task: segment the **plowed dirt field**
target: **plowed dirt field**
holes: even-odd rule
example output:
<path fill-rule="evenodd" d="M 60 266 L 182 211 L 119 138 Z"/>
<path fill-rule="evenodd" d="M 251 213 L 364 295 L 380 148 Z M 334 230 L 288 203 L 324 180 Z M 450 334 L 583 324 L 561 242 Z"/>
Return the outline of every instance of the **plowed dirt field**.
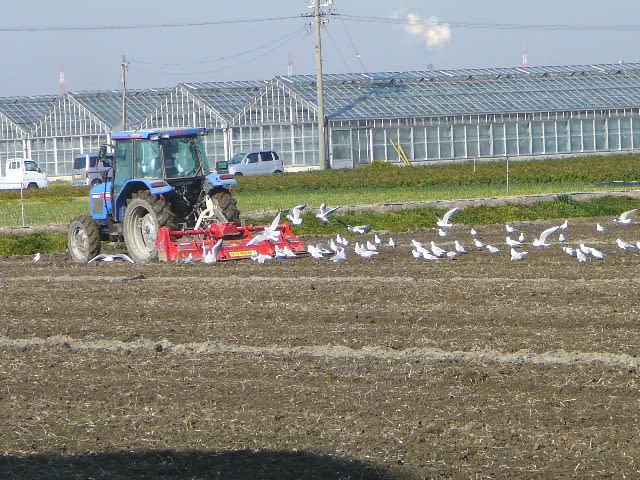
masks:
<path fill-rule="evenodd" d="M 640 241 L 640 225 L 621 226 L 600 218 L 572 221 L 563 233 L 571 247 L 582 243 L 603 250 L 607 257 L 582 263 L 562 252 L 555 233 L 548 248 L 523 247 L 530 253 L 520 262 L 510 261 L 503 224 L 480 228 L 479 238 L 502 249 L 496 254 L 474 249 L 468 227 L 454 226 L 446 239 L 429 230 L 394 236 L 397 248 L 381 247 L 379 256 L 366 260 L 353 253 L 353 241 L 371 240 L 374 236 L 352 237 L 344 263 L 305 258 L 258 264 L 249 260 L 213 265 L 97 263 L 76 266 L 64 255 L 44 255 L 37 264 L 28 257 L 0 258 L 0 478 L 198 479 L 403 478 L 640 478 L 640 281 L 640 250 L 618 248 L 614 240 Z M 412 258 L 411 239 L 451 249 L 456 238 L 470 253 L 431 262 Z M 514 224 L 530 241 L 552 222 Z M 595 232 L 596 221 L 610 227 L 605 235 Z M 304 238 L 306 243 L 327 242 L 328 238 Z"/>

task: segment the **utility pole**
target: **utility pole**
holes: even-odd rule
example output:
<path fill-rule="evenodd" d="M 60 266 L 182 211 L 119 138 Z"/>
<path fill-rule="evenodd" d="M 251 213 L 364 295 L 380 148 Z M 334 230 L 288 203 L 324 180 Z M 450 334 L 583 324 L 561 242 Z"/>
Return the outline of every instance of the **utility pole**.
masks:
<path fill-rule="evenodd" d="M 321 25 L 322 21 L 320 9 L 320 4 L 319 0 L 314 0 L 314 10 L 316 45 L 316 80 L 317 88 L 318 120 L 319 163 L 320 169 L 325 170 L 327 165 L 326 152 L 326 143 L 324 106 L 323 93 L 322 64 L 321 39 Z"/>
<path fill-rule="evenodd" d="M 122 93 L 122 130 L 127 130 L 127 118 L 126 97 L 126 73 L 128 65 L 126 62 L 124 54 L 122 55 L 121 66 Z"/>

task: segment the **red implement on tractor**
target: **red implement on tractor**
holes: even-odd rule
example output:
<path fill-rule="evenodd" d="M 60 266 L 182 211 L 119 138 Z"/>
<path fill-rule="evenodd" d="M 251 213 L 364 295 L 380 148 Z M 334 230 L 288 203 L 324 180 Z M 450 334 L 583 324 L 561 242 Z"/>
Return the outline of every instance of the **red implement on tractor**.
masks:
<path fill-rule="evenodd" d="M 301 239 L 293 233 L 288 222 L 277 225 L 265 226 L 239 226 L 231 221 L 223 223 L 212 223 L 204 228 L 181 230 L 170 230 L 166 227 L 160 227 L 156 239 L 156 245 L 159 260 L 177 262 L 189 259 L 196 261 L 203 261 L 208 255 L 212 262 L 254 257 L 260 255 L 297 257 L 307 253 Z"/>

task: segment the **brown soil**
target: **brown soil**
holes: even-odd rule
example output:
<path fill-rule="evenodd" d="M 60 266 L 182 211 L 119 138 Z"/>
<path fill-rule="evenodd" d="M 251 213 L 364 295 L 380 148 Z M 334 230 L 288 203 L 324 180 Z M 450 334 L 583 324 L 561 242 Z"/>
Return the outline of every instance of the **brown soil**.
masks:
<path fill-rule="evenodd" d="M 609 218 L 572 221 L 564 233 L 570 246 L 582 242 L 605 251 L 607 258 L 582 264 L 562 252 L 555 235 L 550 249 L 526 247 L 530 254 L 518 263 L 509 260 L 503 225 L 482 227 L 480 238 L 501 248 L 499 255 L 472 249 L 467 227 L 455 227 L 448 238 L 440 240 L 432 229 L 396 237 L 397 249 L 383 248 L 379 256 L 365 261 L 349 249 L 346 263 L 306 258 L 258 265 L 249 260 L 213 265 L 103 263 L 76 266 L 64 255 L 46 255 L 35 265 L 29 257 L 0 258 L 0 478 L 248 478 L 292 479 L 297 478 L 639 478 L 640 470 L 639 280 L 640 252 L 618 250 L 614 239 L 640 240 L 639 226 L 616 226 Z M 449 248 L 457 237 L 471 252 L 456 259 L 433 262 L 412 259 L 411 238 Z M 529 241 L 550 222 L 517 224 Z M 595 233 L 597 220 L 611 228 L 605 235 Z"/>

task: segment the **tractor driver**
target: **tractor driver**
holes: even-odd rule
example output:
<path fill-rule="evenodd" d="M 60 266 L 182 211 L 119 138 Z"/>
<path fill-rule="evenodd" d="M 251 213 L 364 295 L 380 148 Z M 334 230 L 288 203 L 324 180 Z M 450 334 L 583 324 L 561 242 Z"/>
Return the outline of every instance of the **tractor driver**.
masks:
<path fill-rule="evenodd" d="M 171 139 L 165 146 L 165 152 L 167 154 L 167 168 L 168 172 L 170 167 L 177 177 L 187 177 L 195 174 L 196 167 L 190 148 L 190 144 L 179 139 Z"/>
<path fill-rule="evenodd" d="M 160 156 L 160 151 L 158 143 L 154 141 L 155 142 L 141 142 L 137 144 L 137 157 L 139 160 L 138 164 L 139 168 L 138 176 L 146 178 L 162 178 L 162 168 Z"/>

